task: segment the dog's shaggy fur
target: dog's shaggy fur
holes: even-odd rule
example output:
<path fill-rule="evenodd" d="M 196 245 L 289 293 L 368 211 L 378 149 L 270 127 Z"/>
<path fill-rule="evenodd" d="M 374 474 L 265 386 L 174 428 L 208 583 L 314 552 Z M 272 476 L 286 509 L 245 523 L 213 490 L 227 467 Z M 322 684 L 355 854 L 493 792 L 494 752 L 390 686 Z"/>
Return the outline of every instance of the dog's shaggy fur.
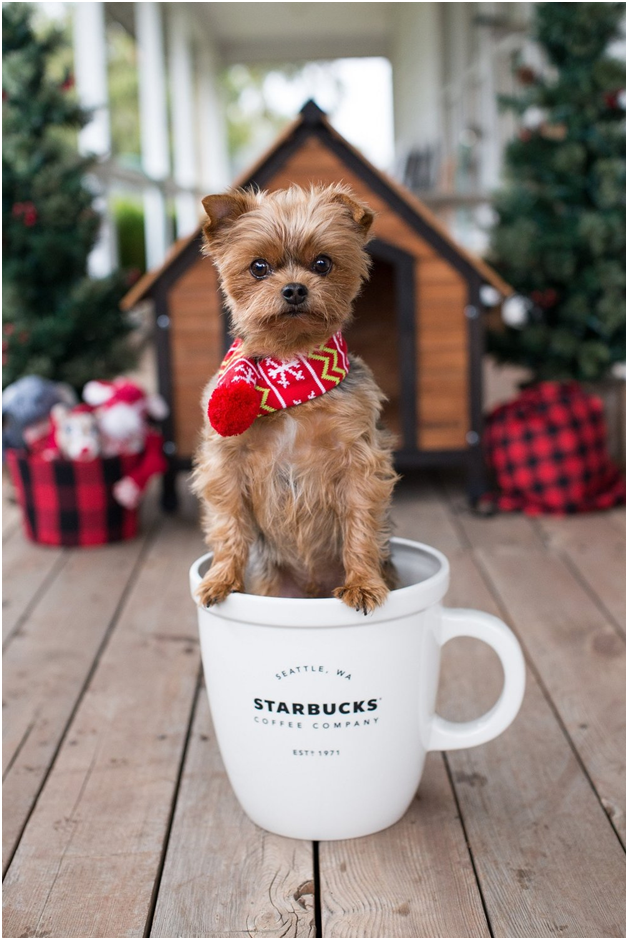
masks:
<path fill-rule="evenodd" d="M 250 552 L 254 548 L 252 592 L 267 595 L 298 594 L 317 596 L 333 594 L 365 614 L 385 600 L 393 577 L 389 559 L 389 505 L 396 477 L 391 460 L 391 438 L 378 424 L 383 398 L 368 367 L 357 357 L 350 356 L 351 371 L 338 387 L 313 400 L 259 419 L 241 436 L 221 438 L 205 420 L 203 438 L 195 459 L 194 490 L 204 502 L 206 538 L 215 558 L 197 593 L 202 604 L 218 603 L 234 591 L 242 591 Z M 350 323 L 352 304 L 368 274 L 369 260 L 364 248 L 373 216 L 345 187 L 292 188 L 271 194 L 239 191 L 202 200 L 208 217 L 204 230 L 206 251 L 216 264 L 231 316 L 232 333 L 243 341 L 242 356 L 288 358 L 307 352 Z M 296 308 L 287 304 L 280 291 L 295 281 L 308 289 L 307 299 Z M 260 258 L 268 262 L 268 275 L 258 280 L 250 272 L 251 263 Z M 331 270 L 323 276 L 313 268 L 314 260 L 322 255 L 332 260 Z M 211 379 L 201 400 L 204 414 L 217 377 Z"/>

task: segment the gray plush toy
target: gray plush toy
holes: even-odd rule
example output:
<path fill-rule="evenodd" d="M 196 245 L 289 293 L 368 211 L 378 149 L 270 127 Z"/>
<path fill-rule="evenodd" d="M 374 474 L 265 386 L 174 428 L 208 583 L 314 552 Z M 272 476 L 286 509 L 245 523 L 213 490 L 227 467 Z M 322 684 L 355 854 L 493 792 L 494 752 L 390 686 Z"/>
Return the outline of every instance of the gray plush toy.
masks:
<path fill-rule="evenodd" d="M 28 375 L 9 385 L 2 393 L 2 438 L 3 448 L 22 448 L 26 447 L 23 434 L 24 430 L 43 421 L 48 417 L 53 406 L 61 402 L 72 406 L 77 403 L 77 396 L 71 387 L 64 383 L 59 383 L 33 375 Z"/>

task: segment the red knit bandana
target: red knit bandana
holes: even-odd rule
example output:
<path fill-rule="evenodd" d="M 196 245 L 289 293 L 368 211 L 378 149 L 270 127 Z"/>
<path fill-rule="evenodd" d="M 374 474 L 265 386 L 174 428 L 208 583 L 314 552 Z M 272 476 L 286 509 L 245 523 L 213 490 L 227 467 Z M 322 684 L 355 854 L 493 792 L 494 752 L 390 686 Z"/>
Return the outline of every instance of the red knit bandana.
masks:
<path fill-rule="evenodd" d="M 237 354 L 243 342 L 237 338 L 227 353 L 219 369 L 219 380 L 209 400 L 208 417 L 211 425 L 222 437 L 240 435 L 251 426 L 255 419 L 311 400 L 338 386 L 349 372 L 349 362 L 346 343 L 340 331 L 324 343 L 314 348 L 306 355 L 299 355 L 285 362 L 273 357 L 249 358 Z"/>

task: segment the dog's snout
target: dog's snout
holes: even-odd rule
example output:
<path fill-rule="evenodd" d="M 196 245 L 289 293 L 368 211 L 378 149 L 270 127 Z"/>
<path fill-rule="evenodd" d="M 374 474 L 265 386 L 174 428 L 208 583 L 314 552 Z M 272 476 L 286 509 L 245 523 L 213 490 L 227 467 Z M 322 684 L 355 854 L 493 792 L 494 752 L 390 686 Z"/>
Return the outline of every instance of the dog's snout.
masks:
<path fill-rule="evenodd" d="M 281 292 L 283 297 L 287 303 L 294 305 L 299 304 L 305 300 L 308 294 L 308 290 L 306 286 L 300 283 L 293 282 L 284 286 Z"/>

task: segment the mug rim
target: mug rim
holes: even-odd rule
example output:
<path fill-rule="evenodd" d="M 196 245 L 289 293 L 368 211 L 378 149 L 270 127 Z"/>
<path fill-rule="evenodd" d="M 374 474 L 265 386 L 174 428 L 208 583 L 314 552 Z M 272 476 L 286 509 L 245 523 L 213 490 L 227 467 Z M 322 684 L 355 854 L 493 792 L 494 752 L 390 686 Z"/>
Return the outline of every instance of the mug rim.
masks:
<path fill-rule="evenodd" d="M 449 586 L 450 566 L 447 557 L 437 549 L 424 543 L 392 536 L 391 545 L 409 548 L 416 553 L 426 555 L 437 561 L 439 566 L 435 572 L 423 580 L 392 590 L 384 603 L 371 614 L 365 615 L 348 607 L 335 597 L 307 598 L 271 597 L 240 592 L 232 594 L 218 605 L 210 608 L 199 605 L 193 593 L 201 582 L 200 567 L 214 555 L 210 551 L 195 560 L 189 572 L 191 594 L 200 614 L 261 626 L 278 627 L 312 627 L 367 626 L 373 623 L 392 620 L 425 610 L 442 600 Z"/>

